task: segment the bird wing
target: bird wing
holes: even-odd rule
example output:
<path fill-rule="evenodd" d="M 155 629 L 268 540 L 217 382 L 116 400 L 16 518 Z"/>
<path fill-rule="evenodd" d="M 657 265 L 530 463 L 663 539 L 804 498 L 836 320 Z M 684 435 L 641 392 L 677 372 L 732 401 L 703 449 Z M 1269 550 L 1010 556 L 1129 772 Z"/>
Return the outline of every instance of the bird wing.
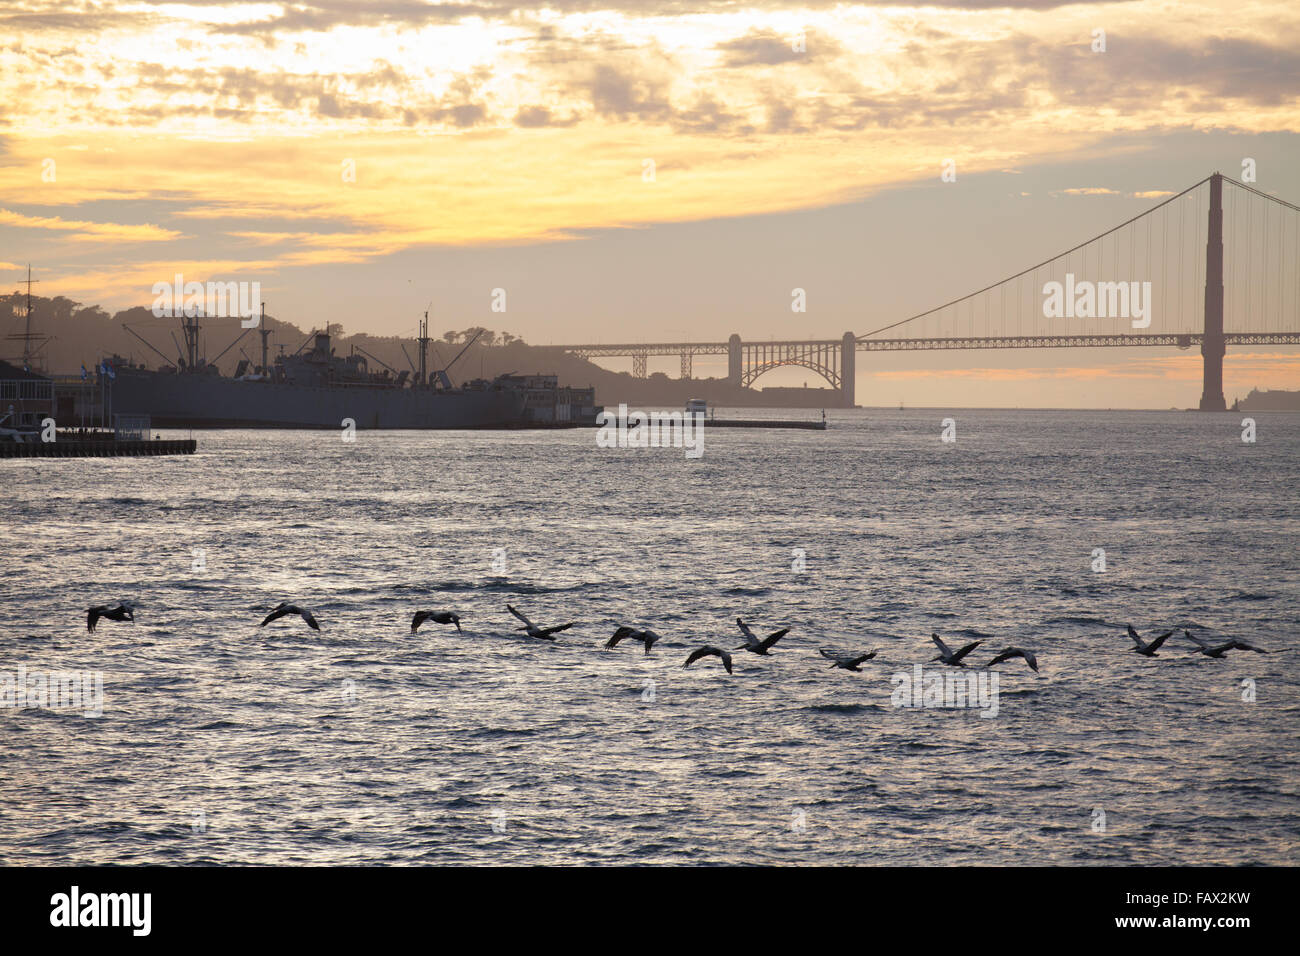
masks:
<path fill-rule="evenodd" d="M 709 646 L 705 646 L 697 649 L 690 654 L 683 665 L 683 667 L 687 667 L 702 657 L 712 654 L 716 654 L 723 657 L 723 653 L 716 648 Z"/>
<path fill-rule="evenodd" d="M 87 627 L 88 631 L 93 632 L 97 621 L 105 609 L 101 606 L 97 606 L 88 609 L 87 616 Z"/>
<path fill-rule="evenodd" d="M 759 644 L 759 648 L 765 650 L 771 647 L 784 636 L 789 632 L 790 628 L 785 628 L 777 631 L 767 637 Z"/>
<path fill-rule="evenodd" d="M 1026 651 L 1020 651 L 1021 655 L 1033 671 L 1038 672 L 1038 666 L 1036 657 L 1032 652 Z"/>
<path fill-rule="evenodd" d="M 967 644 L 952 655 L 952 660 L 959 661 L 981 644 L 984 642 L 981 640 Z"/>
<path fill-rule="evenodd" d="M 936 633 L 932 633 L 932 640 L 937 646 L 944 656 L 950 656 L 952 652 Z"/>
<path fill-rule="evenodd" d="M 620 641 L 634 633 L 634 629 L 627 626 L 620 626 L 613 634 L 604 646 L 607 648 L 614 648 Z"/>
<path fill-rule="evenodd" d="M 757 638 L 753 633 L 749 626 L 744 623 L 742 619 L 738 617 L 736 620 L 738 626 L 747 639 L 748 641 L 757 643 Z"/>
<path fill-rule="evenodd" d="M 874 658 L 876 652 L 874 650 L 869 653 L 857 656 L 849 661 L 850 666 L 856 667 L 868 660 Z"/>
<path fill-rule="evenodd" d="M 1135 643 L 1139 647 L 1145 647 L 1144 643 L 1130 623 L 1127 627 L 1127 634 Z"/>
<path fill-rule="evenodd" d="M 540 634 L 544 637 L 548 637 L 556 633 L 564 631 L 574 626 L 575 621 L 564 624 L 540 629 Z"/>
<path fill-rule="evenodd" d="M 732 658 L 730 654 L 724 651 L 720 651 L 718 655 L 721 659 L 728 674 L 732 674 Z"/>
<path fill-rule="evenodd" d="M 287 614 L 292 613 L 287 606 L 281 605 L 268 614 L 259 626 L 264 626 L 271 622 L 280 618 Z"/>
<path fill-rule="evenodd" d="M 824 658 L 840 663 L 847 659 L 845 656 L 828 650 L 822 647 L 819 652 Z"/>
<path fill-rule="evenodd" d="M 300 609 L 298 612 L 301 616 L 312 629 L 317 630 L 321 629 L 311 612 L 305 609 Z"/>
<path fill-rule="evenodd" d="M 1160 647 L 1173 633 L 1173 631 L 1169 631 L 1153 639 L 1147 646 L 1149 650 L 1154 651 Z"/>
<path fill-rule="evenodd" d="M 524 615 L 511 605 L 507 604 L 506 607 L 509 612 L 518 619 L 522 621 L 527 627 L 534 627 L 531 621 Z"/>
<path fill-rule="evenodd" d="M 984 666 L 989 667 L 1006 660 L 1017 655 L 1012 649 L 1008 648 L 1000 652 Z"/>
<path fill-rule="evenodd" d="M 1267 651 L 1252 644 L 1246 641 L 1233 639 L 1229 644 L 1233 648 L 1261 653 L 1268 653 Z"/>
<path fill-rule="evenodd" d="M 415 633 L 421 624 L 430 617 L 430 612 L 422 611 L 417 611 L 412 619 L 411 628 L 411 633 Z"/>
<path fill-rule="evenodd" d="M 1192 635 L 1189 631 L 1185 630 L 1183 632 L 1185 637 L 1199 645 L 1201 647 L 1206 647 L 1210 646 L 1211 642 L 1205 639 L 1195 635 Z"/>

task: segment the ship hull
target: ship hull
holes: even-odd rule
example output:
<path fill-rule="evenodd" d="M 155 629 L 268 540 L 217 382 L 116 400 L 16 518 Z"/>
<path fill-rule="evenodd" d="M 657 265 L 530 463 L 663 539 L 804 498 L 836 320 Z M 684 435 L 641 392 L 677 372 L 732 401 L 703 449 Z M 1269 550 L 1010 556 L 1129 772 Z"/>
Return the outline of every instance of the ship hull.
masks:
<path fill-rule="evenodd" d="M 356 386 L 322 387 L 231 379 L 212 375 L 187 375 L 120 369 L 108 388 L 108 402 L 113 414 L 149 416 L 153 427 L 338 429 L 349 420 L 359 429 L 471 429 L 521 427 L 524 423 L 524 398 L 516 392 L 495 389 L 438 391 L 423 389 Z"/>

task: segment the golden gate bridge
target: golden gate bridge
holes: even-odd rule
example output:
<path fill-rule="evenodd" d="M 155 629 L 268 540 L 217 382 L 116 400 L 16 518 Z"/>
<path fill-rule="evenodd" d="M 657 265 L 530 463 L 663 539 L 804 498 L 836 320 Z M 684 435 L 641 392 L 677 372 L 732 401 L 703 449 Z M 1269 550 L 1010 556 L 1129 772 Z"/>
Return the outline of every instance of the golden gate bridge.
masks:
<path fill-rule="evenodd" d="M 727 342 L 590 344 L 555 346 L 582 357 L 631 357 L 634 377 L 645 378 L 649 356 L 680 356 L 682 379 L 691 378 L 694 355 L 727 355 L 729 382 L 747 387 L 771 369 L 796 365 L 816 372 L 838 392 L 842 407 L 855 406 L 855 352 L 1017 348 L 1150 347 L 1200 348 L 1203 359 L 1203 391 L 1199 406 L 1204 411 L 1224 411 L 1223 360 L 1228 345 L 1300 345 L 1300 207 L 1216 172 L 1134 217 L 1051 258 L 959 298 L 863 334 L 848 332 L 838 339 L 746 342 L 734 333 Z M 1045 307 L 1046 291 L 1056 282 L 1074 318 L 1063 319 Z M 1134 319 L 1134 310 L 1144 297 L 1146 316 Z M 1077 331 L 1062 332 L 1063 320 L 1076 324 Z M 1066 295 L 1083 289 L 1077 300 Z"/>

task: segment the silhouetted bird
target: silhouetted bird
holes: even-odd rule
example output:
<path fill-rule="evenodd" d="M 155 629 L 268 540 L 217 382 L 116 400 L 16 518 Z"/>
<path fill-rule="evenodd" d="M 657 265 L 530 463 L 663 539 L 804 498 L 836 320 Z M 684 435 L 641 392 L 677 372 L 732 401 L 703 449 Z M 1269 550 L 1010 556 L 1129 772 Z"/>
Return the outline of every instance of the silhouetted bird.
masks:
<path fill-rule="evenodd" d="M 729 653 L 715 646 L 707 645 L 699 648 L 690 654 L 683 666 L 683 668 L 689 667 L 692 663 L 701 658 L 707 656 L 716 656 L 720 658 L 727 672 L 732 674 L 732 659 Z"/>
<path fill-rule="evenodd" d="M 825 649 L 819 649 L 819 653 L 824 657 L 833 662 L 832 668 L 840 668 L 857 672 L 861 671 L 860 665 L 864 662 L 875 657 L 877 652 L 873 650 L 868 653 L 856 656 L 838 653 Z"/>
<path fill-rule="evenodd" d="M 777 631 L 760 641 L 745 622 L 738 617 L 736 622 L 745 637 L 745 643 L 737 647 L 737 649 L 744 649 L 753 653 L 766 656 L 773 645 L 789 632 L 789 627 Z"/>
<path fill-rule="evenodd" d="M 615 648 L 619 642 L 625 639 L 630 639 L 642 643 L 644 647 L 644 654 L 648 656 L 653 645 L 661 639 L 659 635 L 649 629 L 637 629 L 627 626 L 620 626 L 614 633 L 604 646 L 607 649 Z"/>
<path fill-rule="evenodd" d="M 1132 626 L 1127 624 L 1127 633 L 1136 645 L 1132 650 L 1136 653 L 1150 657 L 1157 656 L 1156 652 L 1159 648 L 1174 632 L 1171 630 L 1155 638 L 1148 643 L 1144 642 Z"/>
<path fill-rule="evenodd" d="M 992 659 L 985 667 L 991 667 L 1001 662 L 1015 657 L 1019 657 L 1023 658 L 1030 668 L 1037 673 L 1038 667 L 1036 656 L 1031 652 L 1018 647 L 1007 647 Z"/>
<path fill-rule="evenodd" d="M 287 615 L 299 615 L 314 630 L 322 630 L 311 612 L 286 602 L 282 602 L 258 625 L 263 627 L 271 622 Z"/>
<path fill-rule="evenodd" d="M 107 605 L 100 605 L 89 608 L 87 612 L 87 627 L 89 632 L 95 632 L 98 620 L 103 619 L 118 621 L 129 621 L 134 622 L 133 607 L 125 603 L 119 603 L 118 607 L 111 608 Z"/>
<path fill-rule="evenodd" d="M 936 633 L 932 633 L 932 639 L 938 648 L 940 653 L 931 661 L 941 661 L 949 666 L 964 667 L 962 659 L 982 643 L 982 640 L 971 642 L 954 652 L 944 643 Z"/>
<path fill-rule="evenodd" d="M 1199 646 L 1191 653 L 1200 653 L 1206 656 L 1218 659 L 1223 658 L 1226 652 L 1233 649 L 1245 650 L 1260 653 L 1268 653 L 1267 651 L 1248 642 L 1234 639 L 1217 645 L 1198 637 L 1191 635 L 1186 629 L 1183 634 Z"/>
<path fill-rule="evenodd" d="M 507 609 L 511 614 L 523 622 L 524 626 L 516 629 L 525 631 L 530 637 L 555 641 L 554 634 L 568 629 L 575 625 L 572 622 L 557 626 L 542 628 L 538 627 L 514 607 L 508 604 Z"/>
<path fill-rule="evenodd" d="M 417 611 L 414 616 L 411 625 L 411 633 L 416 633 L 421 625 L 426 621 L 432 621 L 438 624 L 454 624 L 458 632 L 461 631 L 460 618 L 457 614 L 449 611 Z"/>

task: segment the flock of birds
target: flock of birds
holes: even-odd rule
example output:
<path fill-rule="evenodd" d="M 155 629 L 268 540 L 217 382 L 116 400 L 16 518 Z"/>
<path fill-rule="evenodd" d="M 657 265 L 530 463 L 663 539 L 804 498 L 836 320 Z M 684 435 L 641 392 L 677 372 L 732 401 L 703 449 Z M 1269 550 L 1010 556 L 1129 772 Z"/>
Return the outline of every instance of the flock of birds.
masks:
<path fill-rule="evenodd" d="M 1231 639 L 1217 644 L 1183 630 L 1184 636 L 1196 646 L 1191 652 L 1221 660 L 1230 649 L 1264 653 L 1268 652 L 1246 641 Z M 736 621 L 745 641 L 735 648 L 766 657 L 775 644 L 789 632 L 791 628 L 781 628 L 761 640 L 739 616 Z M 624 639 L 642 644 L 646 657 L 661 638 L 655 631 L 623 625 L 619 626 L 603 647 L 614 650 Z M 87 629 L 93 633 L 99 620 L 134 622 L 135 605 L 123 602 L 114 607 L 99 604 L 87 610 Z M 556 641 L 555 635 L 575 626 L 575 621 L 548 627 L 540 627 L 512 605 L 506 604 L 506 610 L 523 624 L 515 629 L 525 632 L 529 638 Z M 965 658 L 985 641 L 975 640 L 953 651 L 935 632 L 931 637 L 939 652 L 931 661 L 955 667 L 965 667 Z M 862 664 L 876 656 L 877 650 L 853 654 L 822 648 L 818 653 L 832 662 L 831 667 L 860 673 Z M 286 616 L 300 616 L 311 629 L 322 630 L 311 611 L 289 602 L 281 602 L 260 622 L 262 627 Z M 411 634 L 416 633 L 424 622 L 455 626 L 459 633 L 461 617 L 452 611 L 421 611 L 415 613 L 411 622 Z M 1154 658 L 1159 649 L 1176 631 L 1171 630 L 1145 642 L 1130 624 L 1126 631 L 1134 643 L 1133 653 Z M 718 657 L 729 675 L 734 671 L 731 652 L 714 645 L 703 645 L 692 651 L 682 666 L 687 667 L 705 657 Z M 987 668 L 1014 658 L 1021 658 L 1036 674 L 1039 670 L 1036 654 L 1024 648 L 1009 645 L 982 666 Z"/>

